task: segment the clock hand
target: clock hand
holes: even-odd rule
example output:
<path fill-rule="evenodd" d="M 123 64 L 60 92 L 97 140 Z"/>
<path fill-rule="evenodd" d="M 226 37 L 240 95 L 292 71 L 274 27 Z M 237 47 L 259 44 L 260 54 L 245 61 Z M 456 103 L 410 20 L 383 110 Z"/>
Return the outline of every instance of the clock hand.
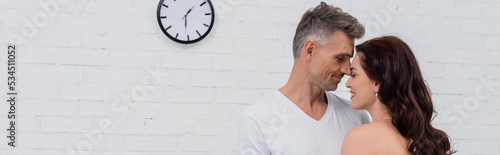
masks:
<path fill-rule="evenodd" d="M 189 9 L 187 13 L 185 14 L 181 20 L 184 19 L 185 21 L 185 33 L 187 30 L 187 16 L 191 11 L 197 4 L 197 2 L 193 7 Z"/>
<path fill-rule="evenodd" d="M 187 13 L 186 12 L 186 17 L 196 5 L 197 3 L 190 9 L 189 9 Z"/>
<path fill-rule="evenodd" d="M 183 17 L 182 19 L 181 17 L 181 20 L 187 17 L 187 16 L 191 11 L 194 7 L 195 5 L 196 7 L 197 2 L 192 8 L 188 10 L 188 11 Z"/>
<path fill-rule="evenodd" d="M 185 32 L 187 32 L 187 15 L 184 16 L 185 22 Z"/>
<path fill-rule="evenodd" d="M 189 14 L 194 7 L 194 6 L 189 10 L 188 11 L 186 14 L 187 16 Z"/>

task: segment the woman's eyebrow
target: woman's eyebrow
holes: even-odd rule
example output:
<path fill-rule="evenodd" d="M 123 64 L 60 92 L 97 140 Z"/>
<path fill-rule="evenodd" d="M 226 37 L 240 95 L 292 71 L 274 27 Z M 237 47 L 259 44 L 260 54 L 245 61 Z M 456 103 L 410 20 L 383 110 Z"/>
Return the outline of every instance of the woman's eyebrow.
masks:
<path fill-rule="evenodd" d="M 356 68 L 352 67 L 350 67 L 350 69 L 351 71 L 356 70 L 358 70 Z"/>

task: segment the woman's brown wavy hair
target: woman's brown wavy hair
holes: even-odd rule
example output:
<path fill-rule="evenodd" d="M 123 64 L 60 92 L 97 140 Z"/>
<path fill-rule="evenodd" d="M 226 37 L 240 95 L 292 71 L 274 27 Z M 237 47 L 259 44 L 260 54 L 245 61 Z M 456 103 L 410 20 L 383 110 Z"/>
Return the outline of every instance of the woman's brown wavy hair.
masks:
<path fill-rule="evenodd" d="M 429 89 L 424 80 L 417 61 L 409 46 L 399 38 L 394 36 L 385 36 L 366 41 L 356 47 L 357 53 L 362 53 L 360 59 L 361 65 L 369 78 L 379 83 L 380 87 L 378 94 L 378 98 L 383 104 L 387 106 L 393 118 L 392 122 L 395 126 L 401 135 L 409 140 L 408 150 L 411 154 L 418 155 L 446 155 L 455 153 L 451 147 L 449 138 L 447 134 L 441 130 L 434 128 L 431 124 L 435 111 L 433 105 Z"/>

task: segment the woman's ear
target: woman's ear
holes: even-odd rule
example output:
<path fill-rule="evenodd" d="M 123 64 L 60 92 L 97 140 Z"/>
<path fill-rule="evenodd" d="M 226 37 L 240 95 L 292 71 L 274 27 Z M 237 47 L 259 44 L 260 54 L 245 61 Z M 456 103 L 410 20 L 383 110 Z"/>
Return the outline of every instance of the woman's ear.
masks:
<path fill-rule="evenodd" d="M 380 89 L 380 83 L 374 81 L 373 84 L 373 88 L 375 93 L 378 93 Z"/>

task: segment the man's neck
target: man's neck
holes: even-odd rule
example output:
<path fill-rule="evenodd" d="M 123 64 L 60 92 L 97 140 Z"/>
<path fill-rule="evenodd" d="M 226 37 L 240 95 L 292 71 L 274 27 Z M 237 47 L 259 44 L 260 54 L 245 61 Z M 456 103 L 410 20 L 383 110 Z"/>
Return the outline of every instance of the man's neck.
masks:
<path fill-rule="evenodd" d="M 278 90 L 295 104 L 305 104 L 310 106 L 316 103 L 322 103 L 326 104 L 326 97 L 325 92 L 318 87 L 313 85 L 310 81 L 310 77 L 307 71 L 308 66 L 303 64 L 302 60 L 297 60 L 294 64 L 291 74 L 287 83 L 283 87 Z"/>
<path fill-rule="evenodd" d="M 300 77 L 294 76 L 292 70 L 292 74 L 289 80 L 283 87 L 278 90 L 304 112 L 312 118 L 318 120 L 322 118 L 326 111 L 327 107 L 327 98 L 325 92 L 318 87 L 313 85 L 309 80 L 307 75 Z"/>
<path fill-rule="evenodd" d="M 314 86 L 291 86 L 288 84 L 286 85 L 279 89 L 279 91 L 291 101 L 296 104 L 301 104 L 312 105 L 316 103 L 322 103 L 327 104 L 326 93 L 318 88 L 314 88 Z"/>

